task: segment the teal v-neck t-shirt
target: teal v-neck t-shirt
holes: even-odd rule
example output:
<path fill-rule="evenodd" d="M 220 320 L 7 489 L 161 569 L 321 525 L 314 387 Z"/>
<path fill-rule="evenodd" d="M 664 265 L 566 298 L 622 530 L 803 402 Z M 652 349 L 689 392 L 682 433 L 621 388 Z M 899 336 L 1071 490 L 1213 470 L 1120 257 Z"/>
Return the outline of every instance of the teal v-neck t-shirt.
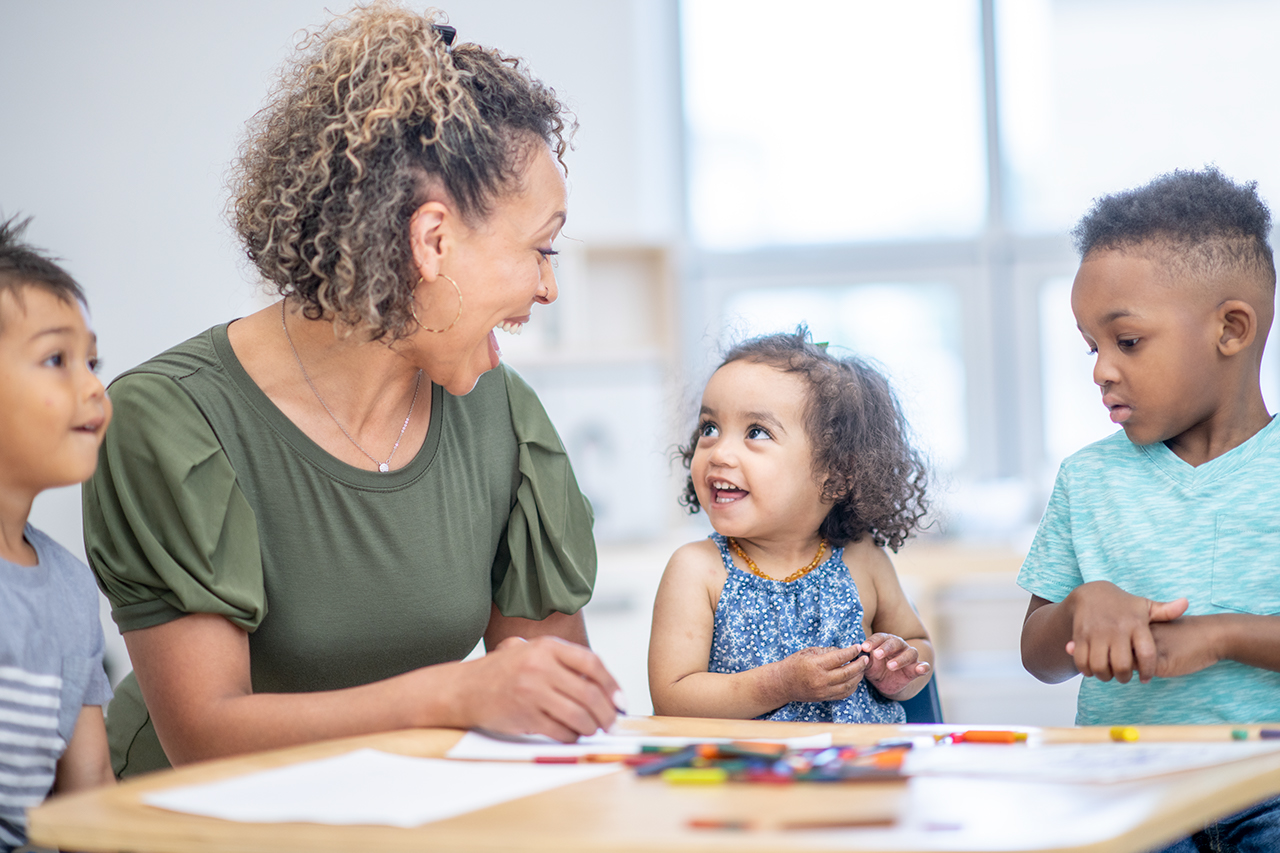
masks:
<path fill-rule="evenodd" d="M 1018 580 L 1023 589 L 1052 602 L 1060 601 L 1082 583 L 1106 579 L 1131 594 L 1159 601 L 1189 598 L 1188 615 L 1230 613 L 1280 615 L 1280 420 L 1275 420 L 1230 452 L 1196 467 L 1186 463 L 1161 442 L 1137 446 L 1121 431 L 1074 454 L 1062 464 L 1048 506 Z M 1082 725 L 1280 722 L 1280 673 L 1225 660 L 1195 674 L 1141 684 L 1136 677 L 1126 684 L 1085 677 L 1080 686 L 1076 723 Z"/>
<path fill-rule="evenodd" d="M 590 599 L 596 568 L 590 505 L 579 490 L 563 446 L 533 391 L 506 366 L 483 374 L 472 393 L 455 397 L 432 384 L 430 425 L 424 443 L 409 464 L 388 474 L 359 469 L 331 457 L 282 414 L 243 370 L 222 324 L 119 376 L 109 390 L 116 411 L 102 447 L 97 472 L 84 488 L 85 549 L 122 632 L 154 626 L 191 613 L 217 613 L 247 631 L 254 692 L 306 692 L 350 687 L 466 656 L 481 638 L 494 603 L 504 615 L 540 619 L 555 611 L 573 614 Z M 132 675 L 120 685 L 107 717 L 116 773 L 128 776 L 167 765 Z"/>

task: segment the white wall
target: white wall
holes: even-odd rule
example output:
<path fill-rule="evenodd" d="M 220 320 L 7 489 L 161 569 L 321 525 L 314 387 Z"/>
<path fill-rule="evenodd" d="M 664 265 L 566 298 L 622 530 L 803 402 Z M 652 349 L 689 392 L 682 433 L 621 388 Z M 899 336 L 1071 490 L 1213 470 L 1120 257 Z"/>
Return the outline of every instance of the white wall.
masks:
<path fill-rule="evenodd" d="M 223 0 L 198 4 L 163 0 L 0 2 L 0 214 L 34 216 L 28 239 L 60 256 L 88 292 L 107 379 L 208 326 L 251 311 L 255 305 L 254 275 L 240 260 L 240 247 L 223 218 L 225 175 L 245 122 L 259 106 L 299 31 L 329 19 L 324 0 Z M 479 42 L 528 59 L 534 71 L 568 101 L 582 124 L 570 162 L 570 219 L 565 235 L 589 241 L 656 242 L 671 239 L 679 223 L 679 127 L 674 0 L 462 0 L 445 7 L 462 40 Z M 74 549 L 80 550 L 77 499 L 53 495 L 41 500 L 35 521 Z"/>
<path fill-rule="evenodd" d="M 33 215 L 27 239 L 57 255 L 87 290 L 104 364 L 104 380 L 214 324 L 249 313 L 262 299 L 225 218 L 225 177 L 246 120 L 258 109 L 301 30 L 321 24 L 344 5 L 315 0 L 218 0 L 214 2 L 46 0 L 0 0 L 0 216 Z M 674 239 L 680 226 L 680 130 L 676 0 L 459 0 L 444 7 L 461 40 L 489 45 L 528 60 L 535 74 L 557 90 L 577 115 L 581 126 L 570 160 L 570 217 L 564 236 L 592 242 L 662 244 Z M 31 520 L 76 553 L 83 553 L 78 487 L 46 493 L 38 500 Z"/>

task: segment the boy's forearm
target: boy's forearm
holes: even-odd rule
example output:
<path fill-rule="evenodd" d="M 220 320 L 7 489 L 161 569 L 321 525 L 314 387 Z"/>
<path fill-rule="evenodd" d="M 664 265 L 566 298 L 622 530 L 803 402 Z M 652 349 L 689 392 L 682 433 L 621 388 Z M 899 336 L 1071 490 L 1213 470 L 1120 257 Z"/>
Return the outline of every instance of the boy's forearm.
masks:
<path fill-rule="evenodd" d="M 1221 659 L 1234 661 L 1242 664 L 1272 671 L 1280 671 L 1280 616 L 1245 614 L 1216 614 L 1200 617 L 1187 617 L 1194 619 L 1204 619 L 1208 623 Z"/>
<path fill-rule="evenodd" d="M 1073 621 L 1072 605 L 1069 598 L 1056 603 L 1033 596 L 1024 623 L 1021 636 L 1021 651 L 1024 668 L 1039 680 L 1046 683 L 1060 683 L 1080 674 L 1072 657 L 1066 653 L 1066 645 L 1072 639 Z"/>
<path fill-rule="evenodd" d="M 53 793 L 67 793 L 115 783 L 115 779 L 111 764 L 102 708 L 98 706 L 83 706 L 77 718 L 76 725 L 66 749 L 57 763 Z"/>

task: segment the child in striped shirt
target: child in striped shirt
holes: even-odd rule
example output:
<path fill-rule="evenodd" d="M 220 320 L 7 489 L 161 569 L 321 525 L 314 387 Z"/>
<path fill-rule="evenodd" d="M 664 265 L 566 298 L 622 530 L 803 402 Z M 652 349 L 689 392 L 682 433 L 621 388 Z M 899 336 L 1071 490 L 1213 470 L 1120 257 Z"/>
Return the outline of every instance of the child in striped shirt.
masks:
<path fill-rule="evenodd" d="M 96 586 L 86 565 L 27 523 L 32 503 L 41 490 L 82 482 L 92 474 L 112 408 L 97 374 L 96 338 L 87 325 L 84 295 L 78 284 L 56 264 L 18 239 L 26 223 L 0 222 L 0 852 L 26 844 L 26 808 L 40 804 L 50 793 L 82 789 L 114 781 L 109 759 L 102 708 L 112 695 L 102 664 L 104 642 L 99 622 Z"/>

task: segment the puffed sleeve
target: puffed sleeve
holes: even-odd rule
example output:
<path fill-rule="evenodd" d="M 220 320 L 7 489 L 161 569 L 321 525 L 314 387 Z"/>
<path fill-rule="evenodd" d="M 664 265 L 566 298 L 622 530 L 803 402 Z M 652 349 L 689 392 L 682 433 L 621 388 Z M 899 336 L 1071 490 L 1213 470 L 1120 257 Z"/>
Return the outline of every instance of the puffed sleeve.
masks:
<path fill-rule="evenodd" d="M 122 631 L 147 628 L 196 612 L 219 614 L 252 632 L 267 613 L 256 519 L 237 483 L 236 475 L 215 434 L 187 393 L 172 378 L 141 372 L 120 378 L 109 389 L 115 412 L 101 448 L 97 472 L 83 487 L 85 549 L 100 586 L 111 602 L 116 623 Z"/>
<path fill-rule="evenodd" d="M 512 422 L 518 447 L 519 483 L 503 546 L 499 550 L 494 568 L 495 587 L 494 601 L 503 615 L 541 620 L 553 612 L 575 613 L 590 600 L 596 573 L 596 551 L 592 532 L 593 516 L 590 504 L 580 490 L 565 450 L 542 405 L 531 388 L 514 371 L 504 366 Z"/>

